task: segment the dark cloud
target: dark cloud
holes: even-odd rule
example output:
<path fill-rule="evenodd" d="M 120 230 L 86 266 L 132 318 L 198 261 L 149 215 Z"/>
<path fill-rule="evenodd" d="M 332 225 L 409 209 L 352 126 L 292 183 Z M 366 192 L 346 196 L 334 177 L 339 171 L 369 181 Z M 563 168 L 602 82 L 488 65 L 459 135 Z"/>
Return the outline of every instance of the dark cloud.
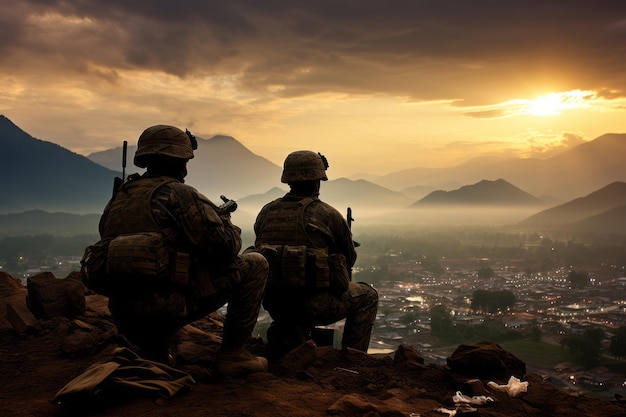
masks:
<path fill-rule="evenodd" d="M 284 96 L 297 96 L 329 91 L 370 94 L 387 93 L 406 96 L 414 100 L 459 99 L 470 105 L 505 99 L 511 88 L 531 92 L 543 89 L 603 89 L 614 92 L 626 90 L 626 2 L 605 0 L 535 0 L 517 1 L 483 0 L 394 1 L 364 0 L 335 1 L 273 0 L 216 1 L 190 0 L 175 2 L 168 0 L 85 0 L 43 1 L 7 0 L 0 21 L 4 72 L 10 70 L 10 57 L 19 56 L 21 68 L 44 68 L 55 62 L 54 71 L 70 70 L 79 72 L 91 64 L 106 68 L 99 76 L 123 69 L 158 70 L 181 77 L 203 74 L 240 74 L 242 87 L 255 91 L 267 91 L 268 87 L 281 85 Z M 36 18 L 47 14 L 84 19 L 76 24 L 44 26 Z"/>

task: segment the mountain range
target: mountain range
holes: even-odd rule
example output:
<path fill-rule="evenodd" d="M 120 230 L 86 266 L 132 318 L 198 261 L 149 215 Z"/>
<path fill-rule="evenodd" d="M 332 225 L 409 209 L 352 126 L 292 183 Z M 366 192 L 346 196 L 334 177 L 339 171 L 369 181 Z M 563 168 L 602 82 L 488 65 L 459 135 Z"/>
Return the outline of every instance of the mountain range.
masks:
<path fill-rule="evenodd" d="M 581 222 L 580 228 L 587 229 L 594 224 L 598 227 L 601 219 L 609 219 L 617 220 L 615 216 L 621 212 L 621 207 L 626 206 L 626 182 L 614 182 L 585 196 L 577 198 L 568 202 L 543 210 L 519 222 L 519 226 L 550 227 L 555 227 L 572 226 Z M 582 225 L 587 223 L 587 227 Z M 618 226 L 615 223 L 613 227 Z"/>
<path fill-rule="evenodd" d="M 439 190 L 448 190 L 457 188 L 466 184 L 472 184 L 485 179 L 492 180 L 502 178 L 531 194 L 540 197 L 551 197 L 563 202 L 588 194 L 614 181 L 626 181 L 626 134 L 611 133 L 604 135 L 552 157 L 544 159 L 530 158 L 526 159 L 516 158 L 481 157 L 472 159 L 460 165 L 446 168 L 417 168 L 401 170 L 373 179 L 377 184 L 395 190 L 401 190 L 418 185 L 434 187 Z"/>
<path fill-rule="evenodd" d="M 612 202 L 606 195 L 620 196 L 619 185 L 626 175 L 623 169 L 626 152 L 626 134 L 607 134 L 549 159 L 504 159 L 490 158 L 474 159 L 455 167 L 434 169 L 418 168 L 400 171 L 379 177 L 369 176 L 370 180 L 341 178 L 323 182 L 320 197 L 343 212 L 349 206 L 362 218 L 367 217 L 384 222 L 391 218 L 398 222 L 430 222 L 427 211 L 443 212 L 440 207 L 448 207 L 452 213 L 455 207 L 480 207 L 478 223 L 484 224 L 495 219 L 485 207 L 493 208 L 492 212 L 504 213 L 507 206 L 521 207 L 523 211 L 500 221 L 528 226 L 543 226 L 547 224 L 573 224 L 608 211 L 626 203 L 617 198 Z M 101 213 L 111 194 L 114 177 L 122 175 L 122 147 L 114 148 L 84 157 L 53 143 L 31 137 L 5 117 L 0 115 L 0 148 L 7 157 L 0 167 L 3 193 L 0 197 L 0 214 L 34 211 L 63 212 L 80 214 Z M 189 163 L 189 174 L 185 181 L 219 204 L 221 194 L 238 201 L 239 209 L 234 215 L 237 221 L 250 224 L 262 205 L 284 194 L 288 187 L 280 182 L 281 167 L 250 151 L 233 137 L 219 135 L 208 139 L 198 138 L 199 145 L 194 158 Z M 131 162 L 136 146 L 130 145 L 125 175 L 138 171 Z M 587 199 L 590 209 L 580 209 L 578 199 Z M 569 214 L 550 215 L 563 210 Z"/>

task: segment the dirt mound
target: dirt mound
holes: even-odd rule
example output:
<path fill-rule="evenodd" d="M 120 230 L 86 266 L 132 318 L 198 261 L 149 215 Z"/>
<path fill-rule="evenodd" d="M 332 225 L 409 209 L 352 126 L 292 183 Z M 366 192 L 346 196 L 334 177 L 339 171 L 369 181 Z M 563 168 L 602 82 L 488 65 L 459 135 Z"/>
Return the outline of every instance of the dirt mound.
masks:
<path fill-rule="evenodd" d="M 52 400 L 60 389 L 95 364 L 110 361 L 114 351 L 120 347 L 132 348 L 118 333 L 107 315 L 105 298 L 89 295 L 83 316 L 38 319 L 38 326 L 19 335 L 13 328 L 0 331 L 0 398 L 3 416 L 52 416 L 85 415 L 127 417 L 148 416 L 225 416 L 286 417 L 335 415 L 342 416 L 394 417 L 398 416 L 446 416 L 454 410 L 461 416 L 523 417 L 534 416 L 601 417 L 626 416 L 626 403 L 570 395 L 535 374 L 524 374 L 521 379 L 528 386 L 516 397 L 493 387 L 506 385 L 509 381 L 501 376 L 510 368 L 498 368 L 498 379 L 481 368 L 481 378 L 471 376 L 461 361 L 454 361 L 454 368 L 427 363 L 411 346 L 402 346 L 391 356 L 369 355 L 358 351 L 319 347 L 310 342 L 302 346 L 279 362 L 272 363 L 269 372 L 238 378 L 224 378 L 213 372 L 214 353 L 220 341 L 221 316 L 213 315 L 181 330 L 172 346 L 175 368 L 191 375 L 195 381 L 190 389 L 184 389 L 167 399 L 154 391 L 115 389 L 110 385 L 101 385 L 88 402 L 56 404 Z M 265 354 L 265 343 L 260 339 L 252 339 L 248 348 L 258 354 Z M 460 393 L 464 399 L 490 398 L 487 403 L 463 405 L 457 402 Z M 485 343 L 485 347 L 495 354 L 500 354 L 497 345 Z M 521 365 L 504 353 L 519 371 Z M 460 349 L 464 357 L 474 347 Z M 471 356 L 463 360 L 473 361 Z"/>

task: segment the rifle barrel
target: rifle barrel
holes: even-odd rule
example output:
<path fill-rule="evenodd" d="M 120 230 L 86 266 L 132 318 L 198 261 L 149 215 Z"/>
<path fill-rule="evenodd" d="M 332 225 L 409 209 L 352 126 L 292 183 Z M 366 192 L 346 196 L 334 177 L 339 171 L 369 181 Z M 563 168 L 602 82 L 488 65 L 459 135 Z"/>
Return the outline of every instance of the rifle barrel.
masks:
<path fill-rule="evenodd" d="M 127 156 L 127 141 L 123 141 L 123 147 L 122 166 L 122 180 L 126 179 L 125 178 L 125 172 Z"/>

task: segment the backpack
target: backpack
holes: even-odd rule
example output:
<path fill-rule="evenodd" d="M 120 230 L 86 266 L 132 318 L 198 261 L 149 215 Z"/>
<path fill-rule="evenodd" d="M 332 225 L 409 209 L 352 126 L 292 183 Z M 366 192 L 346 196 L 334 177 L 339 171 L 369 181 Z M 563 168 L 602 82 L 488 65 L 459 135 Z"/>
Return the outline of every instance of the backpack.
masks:
<path fill-rule="evenodd" d="M 175 283 L 185 285 L 187 282 L 190 262 L 188 253 L 170 251 L 166 245 L 163 236 L 158 232 L 141 232 L 137 233 L 122 234 L 115 237 L 102 239 L 95 244 L 87 247 L 81 261 L 81 272 L 83 283 L 90 289 L 98 293 L 109 296 L 112 290 L 129 278 L 135 281 L 150 280 L 168 280 Z"/>

